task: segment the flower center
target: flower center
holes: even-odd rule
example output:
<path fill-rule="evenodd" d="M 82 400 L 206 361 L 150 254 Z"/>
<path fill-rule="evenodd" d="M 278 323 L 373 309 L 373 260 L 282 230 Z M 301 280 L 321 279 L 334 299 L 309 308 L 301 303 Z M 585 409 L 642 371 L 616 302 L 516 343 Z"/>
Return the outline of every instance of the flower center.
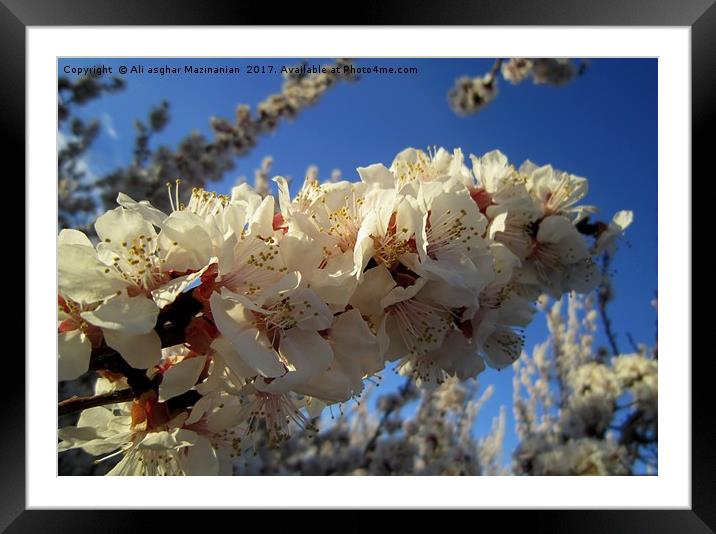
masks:
<path fill-rule="evenodd" d="M 265 238 L 258 236 L 244 236 L 237 250 L 238 262 L 231 272 L 222 277 L 220 284 L 234 291 L 251 296 L 258 294 L 267 286 L 273 283 L 283 274 L 287 271 L 287 267 L 283 266 L 279 259 L 279 249 L 277 241 L 273 237 Z"/>
<path fill-rule="evenodd" d="M 114 268 L 118 270 L 123 278 L 135 285 L 138 290 L 152 291 L 170 278 L 169 273 L 163 272 L 162 265 L 166 260 L 159 257 L 160 249 L 156 245 L 154 238 L 140 235 L 130 242 L 122 242 L 120 250 L 114 250 L 112 259 Z M 105 272 L 109 273 L 109 268 L 105 268 Z"/>
<path fill-rule="evenodd" d="M 438 252 L 447 252 L 453 250 L 462 250 L 471 251 L 471 245 L 475 238 L 479 237 L 479 233 L 474 226 L 466 226 L 464 220 L 467 214 L 466 210 L 460 208 L 459 212 L 455 212 L 448 210 L 434 218 L 432 212 L 428 214 L 428 223 L 426 229 L 428 244 L 427 249 L 427 253 L 431 258 L 435 259 Z"/>
<path fill-rule="evenodd" d="M 392 304 L 385 311 L 395 318 L 399 326 L 398 330 L 403 342 L 411 355 L 419 356 L 423 355 L 439 346 L 452 323 L 449 311 L 440 306 L 430 304 L 413 299 L 410 299 Z"/>

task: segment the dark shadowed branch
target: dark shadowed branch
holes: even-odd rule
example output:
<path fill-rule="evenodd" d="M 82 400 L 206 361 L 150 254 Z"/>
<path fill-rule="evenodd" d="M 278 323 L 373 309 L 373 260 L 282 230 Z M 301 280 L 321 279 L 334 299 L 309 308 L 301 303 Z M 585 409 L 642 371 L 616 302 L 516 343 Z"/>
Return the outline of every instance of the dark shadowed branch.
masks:
<path fill-rule="evenodd" d="M 59 416 L 83 410 L 92 407 L 128 401 L 139 397 L 144 393 L 151 390 L 156 390 L 161 382 L 162 375 L 158 373 L 154 378 L 148 378 L 146 369 L 136 369 L 130 366 L 124 358 L 115 350 L 105 344 L 91 351 L 89 370 L 96 371 L 108 371 L 126 378 L 129 388 L 105 394 L 83 397 L 74 397 L 61 401 L 58 406 Z M 186 341 L 186 328 L 192 319 L 201 309 L 201 303 L 193 297 L 193 290 L 180 295 L 172 304 L 168 306 L 159 314 L 155 329 L 160 339 L 162 348 L 178 345 Z"/>

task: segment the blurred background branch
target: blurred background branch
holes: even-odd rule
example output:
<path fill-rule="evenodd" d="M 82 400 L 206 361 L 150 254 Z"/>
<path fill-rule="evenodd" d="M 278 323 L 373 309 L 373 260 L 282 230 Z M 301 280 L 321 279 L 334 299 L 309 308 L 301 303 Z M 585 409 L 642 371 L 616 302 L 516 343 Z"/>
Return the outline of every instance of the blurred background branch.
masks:
<path fill-rule="evenodd" d="M 295 119 L 301 112 L 317 103 L 326 91 L 341 81 L 354 81 L 358 78 L 343 66 L 351 64 L 348 60 L 339 59 L 323 72 L 314 73 L 296 69 L 286 74 L 280 92 L 268 96 L 253 110 L 246 104 L 238 104 L 233 120 L 216 117 L 209 118 L 214 137 L 209 139 L 197 132 L 188 133 L 175 148 L 162 145 L 152 148 L 154 136 L 163 131 L 171 119 L 169 102 L 163 101 L 150 110 L 145 120 L 136 120 L 133 158 L 129 164 L 103 176 L 96 177 L 88 176 L 82 158 L 99 134 L 99 121 L 95 119 L 87 123 L 75 115 L 77 108 L 103 96 L 121 91 L 127 86 L 121 78 L 83 77 L 73 81 L 63 77 L 58 80 L 58 110 L 60 133 L 58 152 L 59 228 L 79 228 L 91 233 L 91 225 L 98 210 L 114 209 L 118 190 L 136 199 L 148 200 L 159 209 L 171 211 L 164 184 L 179 178 L 190 188 L 202 188 L 209 182 L 218 181 L 234 167 L 234 158 L 246 155 L 255 147 L 261 137 L 277 130 L 281 123 Z"/>

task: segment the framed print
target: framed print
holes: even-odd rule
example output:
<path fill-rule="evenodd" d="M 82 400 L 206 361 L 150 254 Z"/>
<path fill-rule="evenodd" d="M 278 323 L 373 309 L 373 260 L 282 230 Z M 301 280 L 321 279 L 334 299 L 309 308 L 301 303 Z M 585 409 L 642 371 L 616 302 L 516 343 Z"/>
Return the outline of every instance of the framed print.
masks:
<path fill-rule="evenodd" d="M 112 9 L 92 2 L 2 2 L 5 131 L 15 132 L 6 146 L 26 175 L 25 367 L 14 357 L 0 410 L 6 423 L 0 524 L 10 533 L 56 528 L 90 532 L 99 523 L 133 529 L 131 509 L 427 509 L 518 509 L 538 531 L 713 531 L 713 437 L 704 363 L 691 357 L 691 173 L 704 166 L 714 69 L 710 55 L 716 11 L 709 1 L 664 4 L 560 2 L 547 11 L 520 2 L 427 4 L 416 10 L 396 3 L 365 6 L 348 25 L 294 19 L 290 11 L 268 13 L 257 5 L 219 8 L 183 3 Z"/>

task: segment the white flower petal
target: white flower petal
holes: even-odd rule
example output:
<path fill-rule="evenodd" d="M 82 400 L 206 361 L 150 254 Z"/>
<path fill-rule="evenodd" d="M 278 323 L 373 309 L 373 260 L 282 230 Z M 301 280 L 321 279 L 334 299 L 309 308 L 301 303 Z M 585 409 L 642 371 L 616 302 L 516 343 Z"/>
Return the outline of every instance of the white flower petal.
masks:
<path fill-rule="evenodd" d="M 79 330 L 72 330 L 70 331 L 58 334 L 58 378 L 60 381 L 77 379 L 80 375 L 88 371 L 91 353 L 91 344 L 83 332 Z"/>
<path fill-rule="evenodd" d="M 623 231 L 629 226 L 630 226 L 633 221 L 634 216 L 633 211 L 626 210 L 622 210 L 615 214 L 612 221 L 617 227 Z"/>
<path fill-rule="evenodd" d="M 102 406 L 97 407 L 93 407 L 82 411 L 79 418 L 76 426 L 79 428 L 82 427 L 91 427 L 99 432 L 106 431 L 111 420 L 115 417 L 109 408 Z"/>
<path fill-rule="evenodd" d="M 419 278 L 411 285 L 406 287 L 398 286 L 393 287 L 387 294 L 381 298 L 380 303 L 381 308 L 384 309 L 394 304 L 408 300 L 416 296 L 419 291 L 423 288 L 428 281 L 424 278 Z M 374 295 L 375 299 L 379 295 Z"/>
<path fill-rule="evenodd" d="M 382 368 L 383 362 L 377 337 L 373 334 L 357 309 L 353 309 L 339 315 L 334 321 L 330 328 L 329 339 L 336 359 L 347 360 L 353 362 L 359 370 L 361 377 L 376 373 Z"/>
<path fill-rule="evenodd" d="M 84 303 L 92 303 L 101 301 L 127 287 L 128 283 L 121 279 L 117 271 L 107 266 L 98 259 L 97 254 L 93 248 L 82 244 L 65 244 L 58 247 L 58 286 L 62 294 L 75 302 Z"/>
<path fill-rule="evenodd" d="M 524 341 L 523 337 L 512 330 L 504 327 L 498 326 L 494 333 L 487 338 L 484 344 L 484 351 L 487 362 L 493 368 L 501 369 L 510 365 L 520 357 Z"/>
<path fill-rule="evenodd" d="M 359 309 L 363 315 L 374 317 L 383 313 L 383 309 L 380 304 L 382 298 L 386 296 L 396 285 L 390 273 L 383 263 L 370 269 L 365 272 L 362 280 L 349 301 L 350 305 Z"/>
<path fill-rule="evenodd" d="M 174 301 L 178 295 L 186 290 L 195 280 L 199 279 L 209 266 L 208 264 L 197 272 L 175 278 L 152 291 L 151 294 L 154 301 L 159 308 L 163 308 Z"/>
<path fill-rule="evenodd" d="M 280 211 L 284 219 L 288 219 L 292 212 L 292 206 L 288 182 L 283 176 L 277 176 L 272 179 L 277 185 Z"/>
<path fill-rule="evenodd" d="M 198 356 L 183 360 L 173 365 L 164 372 L 159 388 L 159 401 L 162 402 L 182 394 L 191 389 L 196 383 L 206 363 L 206 356 Z"/>
<path fill-rule="evenodd" d="M 152 224 L 148 221 L 138 212 L 121 207 L 108 211 L 99 217 L 95 223 L 95 229 L 101 241 L 109 248 L 120 251 L 124 242 L 130 243 L 142 235 L 152 240 L 150 242 L 155 242 L 156 233 Z"/>
<path fill-rule="evenodd" d="M 573 290 L 578 293 L 585 294 L 590 292 L 595 289 L 601 282 L 602 276 L 598 266 L 589 258 L 587 258 L 570 266 L 569 270 L 566 277 L 566 284 L 569 290 Z"/>
<path fill-rule="evenodd" d="M 364 219 L 358 232 L 353 252 L 354 258 L 354 269 L 359 280 L 364 276 L 364 271 L 375 250 L 373 235 L 378 235 L 378 217 L 376 213 L 371 211 Z"/>
<path fill-rule="evenodd" d="M 223 363 L 227 365 L 237 376 L 241 380 L 251 378 L 255 376 L 257 372 L 254 368 L 248 365 L 242 358 L 228 339 L 224 336 L 219 336 L 212 342 L 211 347 L 220 357 Z"/>
<path fill-rule="evenodd" d="M 322 300 L 335 309 L 345 309 L 355 290 L 358 285 L 358 280 L 355 274 L 353 256 L 352 251 L 346 251 L 337 256 L 332 257 L 328 262 L 325 268 L 315 270 L 311 279 L 311 287 Z"/>
<path fill-rule="evenodd" d="M 318 331 L 326 329 L 330 326 L 333 320 L 333 313 L 318 295 L 312 289 L 300 288 L 289 295 L 289 300 L 293 306 L 292 314 L 297 320 L 297 327 L 301 329 Z"/>
<path fill-rule="evenodd" d="M 209 440 L 201 436 L 197 436 L 196 442 L 187 450 L 186 455 L 181 462 L 182 468 L 186 476 L 215 476 L 219 474 L 219 463 L 216 452 L 212 446 Z"/>
<path fill-rule="evenodd" d="M 220 218 L 219 223 L 224 232 L 224 238 L 226 238 L 230 235 L 240 236 L 246 227 L 247 217 L 247 206 L 243 203 L 229 203 L 218 216 Z"/>
<path fill-rule="evenodd" d="M 304 395 L 310 395 L 316 401 L 329 404 L 348 401 L 351 397 L 358 394 L 362 391 L 363 387 L 362 377 L 358 375 L 350 369 L 346 369 L 342 362 L 333 362 L 331 368 L 297 387 L 297 390 Z"/>
<path fill-rule="evenodd" d="M 293 271 L 288 273 L 281 278 L 274 284 L 267 288 L 265 290 L 256 300 L 257 305 L 260 306 L 276 298 L 282 298 L 287 294 L 297 289 L 301 283 L 302 275 L 297 271 Z M 238 299 L 242 301 L 248 301 L 247 297 L 237 296 Z"/>
<path fill-rule="evenodd" d="M 141 449 L 158 450 L 173 449 L 177 449 L 194 445 L 198 441 L 198 436 L 195 432 L 181 429 L 170 431 L 149 432 L 137 446 Z"/>
<path fill-rule="evenodd" d="M 291 371 L 267 384 L 261 378 L 254 383 L 257 389 L 271 393 L 285 393 L 290 390 L 294 390 L 300 393 L 300 386 L 321 373 L 327 370 L 333 360 L 333 353 L 328 342 L 315 332 L 292 329 L 282 337 L 279 349 L 282 357 L 289 363 Z"/>
<path fill-rule="evenodd" d="M 245 364 L 255 370 L 255 372 L 265 377 L 276 377 L 285 374 L 285 369 L 276 352 L 272 347 L 265 335 L 255 329 L 249 329 L 233 336 L 227 336 Z M 231 362 L 227 362 L 231 367 Z"/>
<path fill-rule="evenodd" d="M 566 238 L 570 237 L 572 231 L 576 231 L 571 221 L 567 218 L 563 216 L 550 216 L 545 218 L 540 222 L 537 234 L 537 240 L 544 243 L 557 243 Z"/>
<path fill-rule="evenodd" d="M 212 239 L 212 231 L 206 221 L 197 215 L 187 211 L 179 211 L 171 214 L 164 222 L 162 231 L 159 237 L 159 244 L 162 251 L 166 251 L 164 269 L 182 272 L 190 270 L 198 270 L 206 266 L 214 255 L 214 243 Z"/>
<path fill-rule="evenodd" d="M 62 452 L 73 449 L 82 447 L 86 444 L 95 440 L 101 439 L 102 435 L 98 431 L 98 429 L 86 426 L 81 427 L 67 427 L 58 430 L 58 436 L 61 441 L 58 445 L 58 452 Z"/>
<path fill-rule="evenodd" d="M 207 412 L 211 407 L 214 401 L 213 397 L 208 395 L 206 396 L 202 396 L 191 408 L 191 412 L 189 416 L 185 421 L 185 425 L 191 425 L 199 421 Z"/>
<path fill-rule="evenodd" d="M 137 212 L 148 221 L 160 229 L 164 221 L 167 217 L 167 214 L 156 208 L 149 203 L 150 202 L 145 200 L 138 202 L 136 201 L 129 196 L 121 192 L 118 195 L 116 200 L 119 205 L 123 207 Z"/>
<path fill-rule="evenodd" d="M 124 295 L 118 295 L 100 306 L 94 310 L 81 313 L 81 317 L 88 322 L 105 330 L 113 330 L 127 334 L 145 334 L 151 331 L 156 325 L 159 309 L 154 302 L 143 295 L 132 297 Z"/>
<path fill-rule="evenodd" d="M 113 330 L 105 330 L 104 335 L 107 345 L 114 349 L 133 367 L 139 369 L 148 369 L 159 363 L 161 356 L 161 342 L 159 337 L 155 331 L 137 335 Z"/>
<path fill-rule="evenodd" d="M 249 184 L 244 183 L 232 188 L 231 195 L 231 203 L 241 203 L 245 205 L 247 209 L 247 215 L 250 216 L 254 213 L 262 201 L 261 196 L 253 190 Z"/>
<path fill-rule="evenodd" d="M 253 326 L 253 315 L 244 298 L 238 295 L 231 298 L 214 293 L 210 300 L 213 317 L 216 325 L 219 330 L 232 344 L 246 365 L 253 369 L 259 374 L 268 377 L 275 377 L 283 375 L 285 370 L 278 357 L 266 337 Z"/>
<path fill-rule="evenodd" d="M 61 450 L 67 450 L 73 448 L 80 448 L 87 453 L 95 456 L 110 453 L 118 449 L 131 440 L 131 433 L 127 432 L 108 435 L 101 435 L 95 439 L 84 441 L 81 437 L 90 435 L 86 431 L 87 427 L 84 427 L 78 431 L 64 433 L 71 429 L 64 429 L 60 437 L 66 439 L 66 443 L 61 444 Z"/>
<path fill-rule="evenodd" d="M 395 178 L 391 172 L 382 164 L 377 163 L 364 167 L 358 167 L 357 170 L 362 182 L 373 185 L 377 185 L 387 189 L 395 187 Z"/>
<path fill-rule="evenodd" d="M 252 216 L 249 222 L 250 235 L 262 238 L 267 238 L 273 235 L 274 200 L 274 196 L 267 195 L 258 206 Z"/>
<path fill-rule="evenodd" d="M 94 247 L 88 237 L 83 232 L 73 229 L 64 229 L 60 231 L 58 238 L 58 246 L 69 245 L 76 245 L 88 247 L 94 251 Z"/>

